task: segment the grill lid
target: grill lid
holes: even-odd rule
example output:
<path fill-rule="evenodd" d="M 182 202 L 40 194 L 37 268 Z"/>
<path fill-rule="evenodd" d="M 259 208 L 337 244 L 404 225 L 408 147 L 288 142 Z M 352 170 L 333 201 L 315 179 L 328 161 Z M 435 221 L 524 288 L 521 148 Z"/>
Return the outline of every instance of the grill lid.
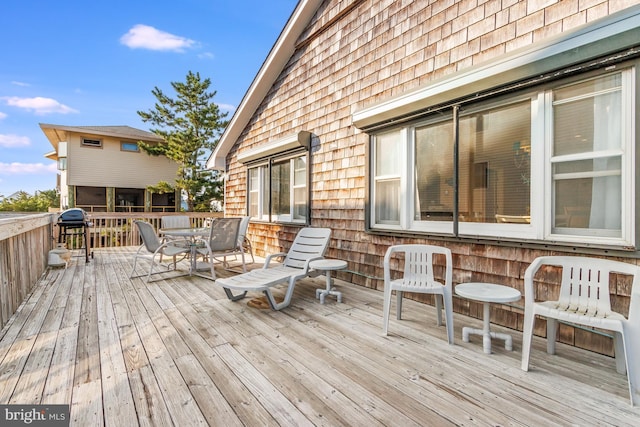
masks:
<path fill-rule="evenodd" d="M 71 224 L 69 223 L 78 224 L 85 224 L 87 221 L 87 216 L 86 212 L 82 209 L 78 208 L 72 208 L 66 210 L 62 212 L 58 218 L 58 224 Z"/>

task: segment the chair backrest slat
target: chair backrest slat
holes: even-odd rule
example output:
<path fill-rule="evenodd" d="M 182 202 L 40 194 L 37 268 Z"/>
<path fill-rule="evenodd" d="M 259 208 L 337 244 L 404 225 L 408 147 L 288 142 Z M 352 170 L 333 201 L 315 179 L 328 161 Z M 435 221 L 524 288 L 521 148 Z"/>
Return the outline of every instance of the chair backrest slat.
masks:
<path fill-rule="evenodd" d="M 309 259 L 324 256 L 330 240 L 331 229 L 327 228 L 318 228 L 308 227 L 300 230 L 297 235 L 283 262 L 283 266 L 298 268 L 303 268 L 305 264 Z"/>

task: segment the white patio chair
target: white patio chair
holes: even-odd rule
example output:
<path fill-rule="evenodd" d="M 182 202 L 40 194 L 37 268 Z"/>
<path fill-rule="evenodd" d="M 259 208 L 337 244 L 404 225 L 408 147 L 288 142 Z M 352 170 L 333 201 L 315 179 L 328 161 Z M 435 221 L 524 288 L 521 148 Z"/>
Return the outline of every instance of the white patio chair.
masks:
<path fill-rule="evenodd" d="M 197 239 L 194 244 L 198 245 L 196 252 L 208 261 L 211 273 L 211 278 L 215 280 L 216 276 L 214 265 L 216 261 L 220 258 L 225 268 L 229 268 L 225 257 L 239 254 L 241 256 L 243 272 L 246 272 L 246 268 L 244 254 L 242 246 L 238 244 L 238 236 L 241 222 L 241 218 L 215 218 L 212 222 L 208 238 L 204 239 Z"/>
<path fill-rule="evenodd" d="M 218 279 L 214 282 L 223 288 L 228 298 L 234 302 L 245 297 L 248 292 L 261 292 L 265 294 L 271 308 L 277 310 L 287 307 L 291 301 L 296 281 L 302 278 L 310 276 L 316 276 L 318 272 L 309 268 L 309 263 L 314 260 L 323 258 L 329 243 L 331 230 L 327 228 L 314 228 L 308 227 L 300 230 L 297 234 L 291 247 L 287 253 L 278 253 L 269 255 L 266 259 L 263 268 L 254 270 L 231 277 Z M 272 287 L 283 283 L 288 283 L 284 298 L 281 302 L 277 302 L 271 291 Z M 271 261 L 277 257 L 284 257 L 283 262 L 277 266 L 271 266 Z M 234 296 L 233 290 L 242 292 Z"/>
<path fill-rule="evenodd" d="M 134 276 L 137 263 L 139 257 L 151 255 L 151 263 L 149 271 L 147 275 L 147 283 L 150 279 L 151 275 L 157 273 L 153 273 L 153 269 L 156 264 L 155 259 L 156 255 L 160 255 L 160 261 L 157 263 L 160 265 L 162 255 L 172 257 L 173 261 L 173 270 L 176 270 L 177 260 L 177 256 L 182 254 L 186 257 L 190 251 L 190 247 L 177 246 L 171 241 L 162 242 L 155 232 L 152 225 L 146 221 L 136 220 L 133 222 L 137 227 L 143 242 L 136 253 L 132 270 L 129 278 L 140 277 L 144 275 Z M 171 265 L 167 265 L 167 270 Z M 156 272 L 161 273 L 162 271 Z"/>
<path fill-rule="evenodd" d="M 437 314 L 437 325 L 442 326 L 442 309 L 444 305 L 448 341 L 449 345 L 454 343 L 452 290 L 452 258 L 451 251 L 447 248 L 429 245 L 412 244 L 414 245 L 397 245 L 389 247 L 384 258 L 384 292 L 383 315 L 383 334 L 387 336 L 392 292 L 395 289 L 397 298 L 396 309 L 397 320 L 401 319 L 403 292 L 434 294 Z M 404 272 L 402 277 L 392 280 L 390 263 L 392 256 L 398 254 L 404 254 Z M 443 255 L 446 263 L 445 270 L 444 285 L 435 279 L 433 259 L 436 254 Z"/>
<path fill-rule="evenodd" d="M 635 405 L 640 403 L 640 367 L 637 362 L 640 355 L 640 273 L 640 267 L 627 263 L 610 260 L 573 256 L 548 256 L 536 258 L 526 270 L 524 279 L 525 301 L 525 312 L 523 329 L 522 370 L 528 371 L 532 338 L 536 314 L 547 318 L 547 352 L 555 355 L 556 348 L 555 343 L 559 321 L 607 330 L 613 332 L 616 369 L 621 374 L 627 373 L 631 404 Z M 536 302 L 534 292 L 534 279 L 538 271 L 548 266 L 561 267 L 562 271 L 559 300 Z M 628 318 L 611 310 L 609 291 L 610 273 L 632 276 L 631 298 Z"/>

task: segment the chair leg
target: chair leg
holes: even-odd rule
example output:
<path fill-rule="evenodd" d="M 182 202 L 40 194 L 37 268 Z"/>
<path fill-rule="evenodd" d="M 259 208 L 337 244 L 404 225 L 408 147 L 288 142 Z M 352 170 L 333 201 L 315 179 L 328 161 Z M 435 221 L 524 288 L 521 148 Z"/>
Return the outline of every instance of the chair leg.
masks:
<path fill-rule="evenodd" d="M 532 308 L 526 309 L 525 307 L 523 330 L 522 350 L 521 369 L 528 372 L 529 366 L 530 352 L 531 348 L 533 331 L 535 322 L 535 315 Z"/>
<path fill-rule="evenodd" d="M 403 295 L 403 291 L 396 290 L 397 303 L 396 304 L 396 314 L 397 320 L 401 320 L 402 305 Z"/>
<path fill-rule="evenodd" d="M 556 339 L 558 327 L 558 321 L 555 319 L 547 318 L 547 354 L 556 354 Z"/>
<path fill-rule="evenodd" d="M 151 261 L 151 263 L 148 275 L 147 276 L 147 280 L 145 281 L 149 282 L 152 274 L 155 261 L 155 257 L 156 255 L 155 252 L 152 256 Z"/>
<path fill-rule="evenodd" d="M 129 276 L 131 278 L 135 277 L 134 276 L 136 266 L 138 257 L 137 258 L 137 253 L 134 259 L 134 262 L 133 267 Z"/>
<path fill-rule="evenodd" d="M 266 289 L 263 291 L 266 296 L 270 306 L 274 310 L 280 310 L 290 305 L 294 289 L 296 280 L 292 278 L 289 281 L 285 296 L 283 301 L 279 303 L 275 300 L 270 288 Z"/>
<path fill-rule="evenodd" d="M 233 301 L 237 301 L 244 298 L 246 296 L 247 292 L 247 291 L 242 292 L 241 294 L 235 295 L 232 292 L 229 288 L 223 288 L 229 300 Z"/>
<path fill-rule="evenodd" d="M 444 303 L 444 307 L 446 320 L 446 325 L 448 341 L 450 345 L 454 345 L 454 333 L 453 312 L 453 308 L 452 295 L 450 292 L 446 292 L 442 295 L 442 299 Z M 441 310 L 438 310 L 439 315 Z"/>
<path fill-rule="evenodd" d="M 627 376 L 630 395 L 630 401 L 632 406 L 640 405 L 640 371 L 637 360 L 640 354 L 640 341 L 637 339 L 640 338 L 640 325 L 627 322 L 623 326 L 623 331 L 619 338 L 622 344 L 626 366 Z"/>
<path fill-rule="evenodd" d="M 626 360 L 624 340 L 623 335 L 619 332 L 614 332 L 613 338 L 614 348 L 614 353 L 616 364 L 616 371 L 623 375 L 626 373 Z"/>
<path fill-rule="evenodd" d="M 437 315 L 437 324 L 438 326 L 442 326 L 442 312 L 444 295 L 434 294 L 435 303 Z"/>
<path fill-rule="evenodd" d="M 389 318 L 390 310 L 391 290 L 390 286 L 385 286 L 384 292 L 383 309 L 383 335 L 387 336 L 388 330 Z"/>
<path fill-rule="evenodd" d="M 212 279 L 215 281 L 216 279 L 216 275 L 215 271 L 214 260 L 212 256 L 210 260 L 210 267 Z M 228 289 L 224 287 L 225 291 L 228 291 Z M 197 266 L 197 261 L 196 263 L 196 268 Z M 235 299 L 229 298 L 230 299 L 234 300 Z M 241 296 L 244 297 L 244 294 Z M 226 294 L 229 295 L 229 293 Z M 240 299 L 239 297 L 238 299 Z M 245 293 L 246 295 L 246 292 Z"/>
<path fill-rule="evenodd" d="M 246 268 L 245 257 L 244 251 L 241 251 L 242 265 L 243 274 L 247 272 Z"/>

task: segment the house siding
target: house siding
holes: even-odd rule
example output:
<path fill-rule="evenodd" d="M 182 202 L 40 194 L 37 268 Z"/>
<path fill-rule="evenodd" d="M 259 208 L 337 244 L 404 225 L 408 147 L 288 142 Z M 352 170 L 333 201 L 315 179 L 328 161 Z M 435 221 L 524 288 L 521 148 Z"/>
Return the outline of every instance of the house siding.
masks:
<path fill-rule="evenodd" d="M 488 242 L 446 241 L 408 235 L 398 236 L 368 233 L 365 229 L 365 213 L 368 135 L 352 125 L 352 114 L 358 110 L 425 85 L 434 80 L 499 57 L 522 47 L 545 39 L 638 3 L 634 1 L 578 1 L 452 0 L 430 1 L 324 1 L 299 41 L 299 46 L 227 156 L 226 215 L 246 214 L 247 167 L 237 162 L 237 154 L 295 131 L 304 130 L 313 134 L 310 152 L 311 226 L 330 227 L 333 231 L 328 257 L 344 259 L 349 263 L 348 271 L 337 273 L 339 277 L 361 286 L 383 289 L 382 265 L 385 252 L 390 245 L 405 243 L 439 244 L 449 247 L 454 255 L 454 283 L 481 281 L 505 284 L 523 291 L 524 270 L 535 257 L 560 253 L 553 250 L 503 246 Z M 248 233 L 258 254 L 263 255 L 289 247 L 297 228 L 289 226 L 253 222 Z M 610 338 L 562 325 L 560 332 L 560 341 L 608 354 L 613 352 Z M 521 330 L 523 317 L 521 307 L 492 306 L 491 321 Z M 628 284 L 614 283 L 612 291 L 613 308 L 624 313 L 628 308 L 630 290 Z M 456 312 L 482 318 L 480 304 L 456 298 L 453 306 Z M 548 283 L 539 284 L 538 295 L 541 300 L 557 291 L 557 281 L 550 271 Z M 545 335 L 544 322 L 537 322 L 536 334 Z M 431 296 L 416 296 L 420 300 L 431 303 Z"/>
<path fill-rule="evenodd" d="M 145 188 L 150 185 L 154 185 L 163 180 L 173 185 L 175 180 L 177 168 L 176 163 L 163 156 L 150 156 L 143 152 L 133 152 L 121 151 L 121 141 L 137 142 L 122 138 L 117 138 L 101 136 L 93 136 L 89 134 L 68 134 L 68 158 L 67 185 L 128 188 Z M 102 148 L 82 146 L 82 138 L 97 139 L 102 140 Z"/>

